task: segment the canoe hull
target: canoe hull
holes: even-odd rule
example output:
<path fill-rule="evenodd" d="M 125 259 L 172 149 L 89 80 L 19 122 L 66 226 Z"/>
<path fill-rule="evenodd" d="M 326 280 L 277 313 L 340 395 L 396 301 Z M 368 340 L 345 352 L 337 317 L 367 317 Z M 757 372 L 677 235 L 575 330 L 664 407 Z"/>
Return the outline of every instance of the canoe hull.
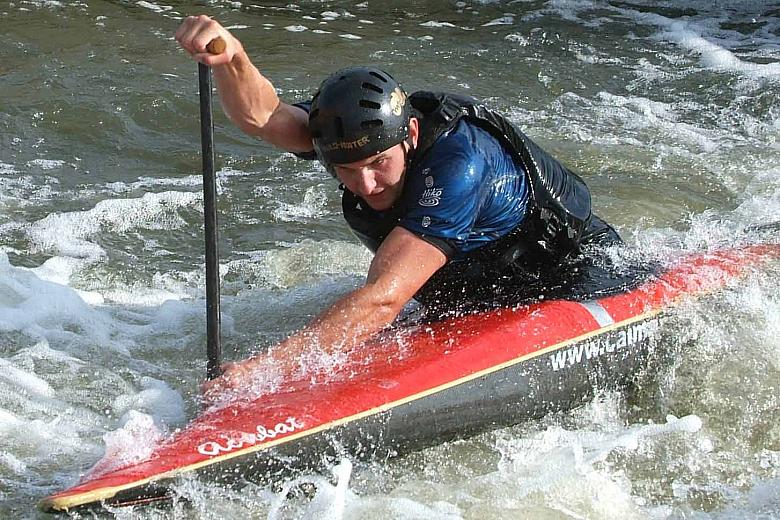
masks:
<path fill-rule="evenodd" d="M 667 310 L 682 298 L 714 291 L 750 268 L 780 256 L 780 245 L 768 244 L 691 257 L 632 291 L 589 301 L 550 301 L 509 309 L 496 309 L 392 332 L 351 353 L 347 362 L 314 385 L 309 379 L 289 382 L 273 394 L 247 398 L 217 410 L 207 411 L 156 449 L 150 458 L 86 480 L 41 502 L 41 509 L 53 511 L 107 503 L 120 505 L 165 499 L 171 481 L 185 474 L 206 474 L 209 478 L 224 479 L 251 474 L 271 480 L 295 468 L 314 469 L 331 456 L 346 455 L 362 458 L 381 458 L 406 452 L 579 406 L 604 389 L 624 387 L 654 364 L 660 354 L 657 339 Z"/>

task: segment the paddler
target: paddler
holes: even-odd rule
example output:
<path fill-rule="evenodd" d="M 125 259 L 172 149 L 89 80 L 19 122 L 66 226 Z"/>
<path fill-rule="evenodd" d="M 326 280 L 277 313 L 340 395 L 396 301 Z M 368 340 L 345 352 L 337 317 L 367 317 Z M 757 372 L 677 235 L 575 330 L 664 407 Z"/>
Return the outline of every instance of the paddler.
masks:
<path fill-rule="evenodd" d="M 419 91 L 409 95 L 389 73 L 376 67 L 364 66 L 341 69 L 325 79 L 312 99 L 291 105 L 280 100 L 273 85 L 252 63 L 239 40 L 217 22 L 206 16 L 187 17 L 176 33 L 176 40 L 195 60 L 211 66 L 224 112 L 241 130 L 300 157 L 319 160 L 341 184 L 344 216 L 354 234 L 375 253 L 364 285 L 346 294 L 300 331 L 266 352 L 225 366 L 222 376 L 204 385 L 207 395 L 242 387 L 248 374 L 270 363 L 286 373 L 294 371 L 303 354 L 314 345 L 326 353 L 351 349 L 391 324 L 410 300 L 416 299 L 429 309 L 449 309 L 515 302 L 566 288 L 573 276 L 588 271 L 583 251 L 585 245 L 619 243 L 616 231 L 592 213 L 590 192 L 582 179 L 534 143 L 505 118 L 468 96 Z M 207 53 L 207 44 L 220 37 L 226 42 L 224 53 Z"/>

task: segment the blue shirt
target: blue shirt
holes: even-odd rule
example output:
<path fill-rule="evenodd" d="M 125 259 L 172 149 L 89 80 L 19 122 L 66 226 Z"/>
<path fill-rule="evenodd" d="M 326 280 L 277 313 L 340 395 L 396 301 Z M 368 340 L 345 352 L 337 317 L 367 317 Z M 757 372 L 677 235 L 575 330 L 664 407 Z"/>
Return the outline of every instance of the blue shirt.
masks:
<path fill-rule="evenodd" d="M 401 198 L 394 206 L 404 208 L 399 225 L 441 249 L 450 260 L 459 260 L 468 253 L 500 238 L 511 232 L 525 219 L 529 196 L 527 178 L 523 168 L 499 142 L 485 130 L 462 120 L 453 129 L 439 137 L 412 171 L 407 172 Z M 295 155 L 307 159 L 317 159 L 314 151 Z M 309 112 L 311 101 L 293 105 Z"/>
<path fill-rule="evenodd" d="M 500 143 L 485 130 L 461 119 L 454 129 L 439 137 L 415 168 L 406 175 L 401 204 L 406 208 L 399 225 L 437 246 L 452 260 L 457 260 L 467 253 L 505 236 L 517 227 L 525 218 L 529 198 L 527 178 L 522 167 Z"/>

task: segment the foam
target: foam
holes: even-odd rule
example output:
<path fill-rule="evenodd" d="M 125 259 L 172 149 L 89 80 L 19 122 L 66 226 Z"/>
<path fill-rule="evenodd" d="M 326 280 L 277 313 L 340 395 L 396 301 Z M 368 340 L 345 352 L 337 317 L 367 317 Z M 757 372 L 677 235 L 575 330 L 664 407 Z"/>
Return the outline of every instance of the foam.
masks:
<path fill-rule="evenodd" d="M 306 221 L 309 219 L 318 218 L 326 213 L 327 196 L 324 185 L 318 185 L 307 188 L 304 194 L 303 201 L 299 204 L 292 204 L 280 202 L 278 208 L 271 213 L 276 220 L 288 222 L 299 221 Z"/>
<path fill-rule="evenodd" d="M 454 28 L 458 26 L 448 22 L 429 21 L 418 24 L 423 27 L 438 28 Z"/>
<path fill-rule="evenodd" d="M 717 129 L 703 128 L 687 122 L 681 117 L 677 104 L 660 102 L 637 96 L 622 96 L 600 91 L 593 99 L 584 98 L 570 91 L 559 97 L 552 106 L 556 112 L 556 135 L 566 135 L 568 139 L 577 139 L 581 142 L 620 147 L 611 154 L 633 153 L 634 148 L 647 149 L 660 161 L 667 156 L 683 157 L 686 162 L 698 155 L 707 160 L 704 166 L 727 181 L 719 164 L 713 162 L 713 154 L 724 150 L 729 141 L 739 141 L 732 136 Z M 540 116 L 515 110 L 510 117 L 526 122 Z M 593 132 L 593 127 L 598 127 L 601 131 Z M 660 164 L 658 170 L 664 170 Z"/>
<path fill-rule="evenodd" d="M 190 175 L 179 177 L 153 177 L 143 176 L 139 177 L 137 181 L 130 183 L 118 181 L 105 184 L 105 188 L 112 192 L 121 193 L 159 187 L 170 187 L 197 188 L 202 186 L 202 175 Z M 218 188 L 218 193 L 221 193 L 221 184 L 230 178 L 237 177 L 245 177 L 255 175 L 255 172 L 248 172 L 231 168 L 223 168 L 216 172 Z"/>
<path fill-rule="evenodd" d="M 666 103 L 658 102 L 646 98 L 631 96 L 626 97 L 615 95 L 605 92 L 599 92 L 596 99 L 602 102 L 604 106 L 616 108 L 626 108 L 632 110 L 635 114 L 627 114 L 624 120 L 625 125 L 640 128 L 647 125 L 658 127 L 675 136 L 677 140 L 683 139 L 700 148 L 702 152 L 709 153 L 716 151 L 721 143 L 712 132 L 681 121 L 673 106 Z M 636 121 L 636 111 L 642 118 Z M 631 123 L 632 117 L 635 122 Z"/>
<path fill-rule="evenodd" d="M 53 397 L 55 393 L 52 387 L 44 380 L 30 372 L 16 367 L 10 362 L 0 358 L 0 379 L 4 379 L 19 391 L 24 392 L 33 397 Z"/>
<path fill-rule="evenodd" d="M 87 410 L 75 410 L 65 402 L 52 399 L 46 400 L 26 400 L 24 413 L 36 418 L 32 419 L 17 418 L 12 422 L 6 422 L 0 412 L 0 429 L 3 433 L 3 442 L 13 446 L 16 453 L 30 453 L 22 461 L 36 471 L 43 465 L 54 460 L 64 460 L 63 456 L 90 454 L 94 447 L 89 440 L 89 435 L 98 424 Z"/>
<path fill-rule="evenodd" d="M 33 346 L 23 349 L 16 354 L 15 358 L 35 360 L 39 361 L 44 360 L 60 365 L 66 365 L 69 369 L 74 370 L 79 369 L 85 365 L 85 361 L 69 355 L 67 353 L 57 350 L 51 348 L 48 342 L 44 340 L 36 343 Z"/>
<path fill-rule="evenodd" d="M 113 304 L 138 306 L 153 307 L 158 307 L 171 300 L 180 300 L 194 296 L 190 291 L 186 291 L 183 287 L 179 287 L 178 290 L 172 290 L 168 288 L 152 288 L 139 284 L 132 286 L 126 286 L 120 285 L 105 289 L 101 292 L 102 301 L 92 304 L 97 305 L 109 302 Z"/>
<path fill-rule="evenodd" d="M 0 451 L 0 465 L 4 466 L 17 475 L 22 476 L 28 472 L 28 466 L 23 461 L 16 457 L 12 454 L 8 452 Z"/>
<path fill-rule="evenodd" d="M 44 170 L 49 170 L 58 169 L 66 165 L 65 161 L 59 160 L 39 159 L 30 161 L 27 163 L 28 167 L 37 167 Z"/>
<path fill-rule="evenodd" d="M 84 479 L 95 478 L 114 470 L 144 459 L 151 455 L 156 447 L 164 438 L 162 431 L 156 426 L 152 417 L 146 414 L 132 410 L 127 413 L 123 419 L 124 424 L 120 429 L 104 434 L 103 439 L 105 446 L 104 456 L 85 474 Z"/>
<path fill-rule="evenodd" d="M 308 283 L 327 275 L 356 276 L 364 276 L 370 263 L 372 255 L 367 249 L 360 245 L 332 240 L 315 241 L 307 239 L 285 248 L 252 252 L 248 252 L 248 260 L 235 260 L 228 263 L 228 270 L 239 274 L 253 285 L 257 283 L 257 277 L 266 286 L 289 289 Z"/>
<path fill-rule="evenodd" d="M 780 478 L 773 478 L 763 482 L 757 482 L 743 498 L 738 503 L 727 508 L 723 511 L 719 513 L 719 517 L 724 519 L 735 518 L 744 518 L 760 520 L 770 520 L 776 518 L 777 514 L 780 510 Z"/>
<path fill-rule="evenodd" d="M 17 427 L 23 424 L 23 423 L 20 419 L 10 412 L 7 411 L 0 408 L 0 431 L 8 430 L 8 429 L 13 427 Z"/>
<path fill-rule="evenodd" d="M 530 44 L 530 40 L 522 34 L 518 33 L 511 33 L 505 36 L 505 40 L 510 41 L 517 44 L 522 47 L 528 46 Z"/>
<path fill-rule="evenodd" d="M 108 255 L 103 248 L 89 239 L 108 232 L 125 233 L 137 229 L 176 229 L 185 224 L 176 212 L 177 208 L 194 206 L 200 203 L 202 194 L 189 192 L 163 192 L 161 193 L 148 193 L 137 199 L 116 199 L 99 201 L 92 209 L 79 212 L 53 213 L 29 226 L 25 231 L 29 239 L 32 252 L 45 252 L 56 256 L 46 261 L 36 272 L 43 278 L 65 284 L 75 272 L 89 265 L 102 261 Z"/>
<path fill-rule="evenodd" d="M 601 92 L 589 99 L 570 92 L 562 95 L 553 103 L 555 129 L 553 139 L 573 139 L 605 147 L 599 154 L 610 158 L 611 167 L 615 172 L 627 167 L 631 171 L 637 167 L 637 150 L 648 157 L 639 156 L 639 161 L 655 161 L 644 166 L 634 174 L 666 177 L 682 168 L 697 182 L 712 184 L 714 179 L 722 184 L 721 189 L 732 190 L 741 200 L 746 183 L 762 190 L 771 188 L 768 181 L 777 170 L 771 152 L 767 154 L 766 139 L 772 140 L 775 132 L 770 121 L 763 122 L 733 107 L 700 105 L 693 101 L 661 102 L 644 97 Z M 541 118 L 548 122 L 551 115 L 534 112 L 515 110 L 510 116 L 528 126 L 529 122 Z M 744 154 L 745 147 L 757 147 L 760 153 Z M 761 195 L 758 190 L 751 187 L 751 196 Z M 706 118 L 694 119 L 695 114 L 706 114 Z M 761 208 L 758 214 L 767 214 L 766 208 Z M 704 172 L 697 178 L 698 171 Z"/>
<path fill-rule="evenodd" d="M 174 8 L 172 6 L 162 5 L 147 1 L 143 0 L 136 1 L 137 6 L 154 11 L 160 13 L 170 11 Z"/>
<path fill-rule="evenodd" d="M 52 188 L 49 184 L 56 184 L 60 181 L 51 177 L 46 177 L 42 179 L 29 175 L 18 175 L 18 172 L 10 171 L 8 175 L 14 175 L 7 177 L 0 177 L 0 201 L 6 201 L 9 206 L 22 207 L 34 205 L 38 202 L 48 200 L 54 196 L 55 194 Z M 41 181 L 46 182 L 46 185 L 40 185 Z"/>
<path fill-rule="evenodd" d="M 701 66 L 711 71 L 736 73 L 754 78 L 766 78 L 777 79 L 780 74 L 780 63 L 757 63 L 740 59 L 731 48 L 737 49 L 742 46 L 750 48 L 762 44 L 769 47 L 763 54 L 774 56 L 773 48 L 776 36 L 772 33 L 773 24 L 764 29 L 757 25 L 756 32 L 747 36 L 735 31 L 721 29 L 718 22 L 722 20 L 744 19 L 750 11 L 743 12 L 737 7 L 731 9 L 727 6 L 703 2 L 688 6 L 696 9 L 699 13 L 681 18 L 671 18 L 644 10 L 638 10 L 591 2 L 571 2 L 567 0 L 551 0 L 541 13 L 556 14 L 565 20 L 573 21 L 587 27 L 600 26 L 600 20 L 589 20 L 582 17 L 580 13 L 606 9 L 643 25 L 657 27 L 660 31 L 652 35 L 650 39 L 670 42 L 698 57 Z M 531 14 L 523 18 L 528 19 Z"/>
<path fill-rule="evenodd" d="M 674 43 L 687 50 L 699 55 L 701 64 L 710 69 L 722 72 L 733 72 L 750 75 L 756 77 L 775 77 L 780 76 L 780 63 L 769 63 L 765 64 L 748 62 L 741 60 L 731 51 L 703 37 L 697 27 L 687 22 L 675 21 L 668 21 L 659 16 L 658 25 L 666 29 L 655 37 Z"/>
<path fill-rule="evenodd" d="M 73 290 L 60 284 L 40 279 L 31 269 L 11 267 L 5 253 L 0 253 L 0 293 L 3 305 L 0 317 L 0 331 L 21 331 L 40 341 L 60 340 L 77 331 L 94 341 L 105 344 L 106 348 L 117 345 L 111 338 L 114 327 L 112 319 L 105 313 L 91 307 Z M 49 391 L 40 387 L 45 394 Z"/>
<path fill-rule="evenodd" d="M 514 16 L 504 16 L 492 20 L 482 25 L 482 27 L 486 27 L 502 25 L 514 25 Z"/>
<path fill-rule="evenodd" d="M 59 0 L 28 0 L 28 4 L 38 7 L 49 8 L 60 8 L 64 6 Z M 22 7 L 20 10 L 24 10 Z"/>
<path fill-rule="evenodd" d="M 14 165 L 6 163 L 0 162 L 0 175 L 13 175 L 17 173 L 18 173 Z"/>
<path fill-rule="evenodd" d="M 134 412 L 146 412 L 158 427 L 181 425 L 185 421 L 184 404 L 182 397 L 164 382 L 147 376 L 141 378 L 140 383 L 143 390 L 131 395 L 126 394 L 118 396 L 114 401 L 112 405 L 113 412 L 120 416 L 124 416 L 122 422 L 128 422 L 130 417 L 135 417 Z"/>
<path fill-rule="evenodd" d="M 25 473 L 24 478 L 30 479 L 30 472 L 46 471 L 55 460 L 57 465 L 67 464 L 75 456 L 88 460 L 96 456 L 99 448 L 93 441 L 95 433 L 109 426 L 104 418 L 74 403 L 56 399 L 50 385 L 28 371 L 12 367 L 4 360 L 0 360 L 0 382 L 10 381 L 18 398 L 11 406 L 24 406 L 23 414 L 35 418 L 31 420 L 0 409 L 0 430 L 3 434 L 3 439 L 15 448 L 8 457 L 0 450 L 0 471 L 5 465 L 17 474 Z M 140 377 L 140 389 L 116 395 L 111 406 L 114 413 L 122 415 L 119 429 L 107 432 L 104 437 L 106 459 L 94 467 L 94 473 L 107 470 L 148 455 L 158 442 L 162 441 L 164 428 L 182 423 L 185 419 L 183 399 L 164 382 L 148 377 Z M 45 359 L 54 364 L 48 368 L 62 384 L 72 385 L 85 363 L 48 347 L 47 343 L 39 343 L 29 348 L 21 349 L 14 357 L 14 362 L 27 366 L 32 359 L 40 360 Z M 102 369 L 88 372 L 94 380 L 87 391 L 94 395 L 87 400 L 94 406 L 96 400 L 111 399 L 104 392 L 117 392 L 116 384 L 122 380 L 115 374 Z M 15 453 L 32 453 L 22 459 L 16 458 Z M 4 396 L 3 406 L 11 395 L 0 391 L 0 396 Z M 120 384 L 119 389 L 125 389 L 128 385 Z"/>
<path fill-rule="evenodd" d="M 519 506 L 524 510 L 557 512 L 573 518 L 640 518 L 647 516 L 633 496 L 632 483 L 620 469 L 614 467 L 614 457 L 626 458 L 629 453 L 636 452 L 639 457 L 656 446 L 660 449 L 681 439 L 686 443 L 696 443 L 701 421 L 693 415 L 680 419 L 670 417 L 665 425 L 634 425 L 624 428 L 618 415 L 606 420 L 601 412 L 596 412 L 597 423 L 581 422 L 572 430 L 562 428 L 548 418 L 538 426 L 527 425 L 497 432 L 496 447 L 502 456 L 496 471 L 477 476 L 470 482 L 460 482 L 461 491 L 478 498 L 480 502 L 494 503 L 498 510 L 513 510 Z M 587 415 L 602 407 L 613 408 L 617 405 L 609 399 L 603 403 L 596 401 L 575 412 L 574 416 L 587 420 Z M 537 430 L 545 423 L 554 423 L 541 430 Z M 513 490 L 510 496 L 505 495 L 508 489 Z M 523 430 L 532 430 L 525 436 Z"/>
<path fill-rule="evenodd" d="M 355 499 L 354 494 L 350 492 L 348 486 L 353 467 L 352 463 L 347 459 L 343 459 L 331 470 L 336 481 L 335 487 L 326 479 L 309 476 L 305 476 L 286 483 L 282 491 L 272 503 L 267 518 L 271 520 L 275 520 L 288 517 L 285 513 L 286 497 L 296 488 L 304 484 L 314 484 L 318 492 L 306 507 L 304 514 L 300 517 L 330 519 L 355 518 L 351 512 L 345 516 L 347 502 Z"/>

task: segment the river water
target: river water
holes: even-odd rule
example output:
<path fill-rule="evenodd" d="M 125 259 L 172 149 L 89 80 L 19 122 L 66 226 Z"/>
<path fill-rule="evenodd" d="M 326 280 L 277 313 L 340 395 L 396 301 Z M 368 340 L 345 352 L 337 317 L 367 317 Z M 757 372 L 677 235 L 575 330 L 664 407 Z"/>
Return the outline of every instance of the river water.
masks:
<path fill-rule="evenodd" d="M 327 73 L 341 66 L 370 63 L 389 69 L 410 91 L 422 88 L 464 92 L 502 111 L 551 152 L 582 173 L 592 189 L 598 213 L 614 224 L 638 254 L 663 261 L 726 244 L 747 226 L 780 218 L 780 3 L 765 1 L 430 1 L 412 2 L 300 1 L 296 3 L 238 1 L 0 0 L 0 210 L 0 518 L 36 518 L 35 501 L 75 481 L 106 453 L 141 452 L 198 413 L 197 387 L 204 374 L 204 289 L 196 67 L 171 38 L 182 16 L 206 12 L 230 27 L 288 102 L 307 98 Z M 702 518 L 780 518 L 780 297 L 777 265 L 767 266 L 716 294 L 680 305 L 662 342 L 677 352 L 674 363 L 630 394 L 607 393 L 582 408 L 388 461 L 367 463 L 339 460 L 328 475 L 303 475 L 294 483 L 229 491 L 207 481 L 185 480 L 175 490 L 186 499 L 172 508 L 118 511 L 118 518 Z M 341 222 L 338 186 L 322 169 L 242 135 L 216 111 L 225 349 L 227 359 L 241 358 L 298 328 L 341 293 L 360 284 L 371 258 Z M 316 492 L 292 492 L 303 482 Z"/>

